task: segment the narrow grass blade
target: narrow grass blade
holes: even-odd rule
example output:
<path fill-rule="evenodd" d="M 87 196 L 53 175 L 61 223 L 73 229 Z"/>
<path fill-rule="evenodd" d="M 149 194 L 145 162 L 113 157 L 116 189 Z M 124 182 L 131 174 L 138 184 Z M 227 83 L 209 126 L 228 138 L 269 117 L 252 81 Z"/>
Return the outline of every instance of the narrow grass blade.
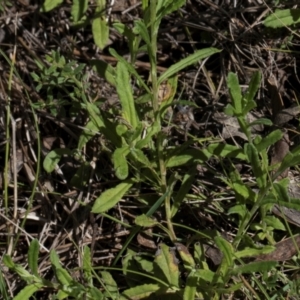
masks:
<path fill-rule="evenodd" d="M 207 48 L 198 51 L 191 55 L 183 59 L 179 62 L 173 65 L 168 69 L 159 77 L 158 82 L 159 85 L 169 78 L 170 77 L 176 74 L 183 69 L 205 58 L 221 51 L 215 48 Z"/>

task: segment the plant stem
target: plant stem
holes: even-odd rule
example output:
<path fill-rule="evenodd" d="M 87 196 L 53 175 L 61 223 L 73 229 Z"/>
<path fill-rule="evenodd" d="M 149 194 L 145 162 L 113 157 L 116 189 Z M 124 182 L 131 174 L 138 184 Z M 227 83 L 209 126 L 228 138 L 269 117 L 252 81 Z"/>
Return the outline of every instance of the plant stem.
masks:
<path fill-rule="evenodd" d="M 157 73 L 157 61 L 156 57 L 157 49 L 157 33 L 158 31 L 156 27 L 156 0 L 150 0 L 150 21 L 151 25 L 150 29 L 151 29 L 150 35 L 151 41 L 150 58 L 151 66 L 151 72 L 152 90 L 153 94 L 152 95 L 152 102 L 154 114 L 155 117 L 157 113 L 159 108 L 158 97 Z"/>
<path fill-rule="evenodd" d="M 152 102 L 154 118 L 157 119 L 159 126 L 161 126 L 159 111 L 158 89 L 157 70 L 157 60 L 156 56 L 157 50 L 157 36 L 158 30 L 157 26 L 156 8 L 157 0 L 150 0 L 150 31 L 151 47 L 149 50 L 150 55 L 151 71 L 152 93 Z M 159 163 L 160 173 L 160 186 L 162 194 L 166 193 L 167 189 L 166 169 L 163 154 L 163 150 L 164 134 L 159 133 L 157 138 L 156 145 Z M 165 200 L 165 206 L 167 222 L 168 228 L 170 232 L 170 237 L 173 242 L 177 239 L 176 238 L 171 220 L 171 196 L 172 195 L 168 194 Z"/>

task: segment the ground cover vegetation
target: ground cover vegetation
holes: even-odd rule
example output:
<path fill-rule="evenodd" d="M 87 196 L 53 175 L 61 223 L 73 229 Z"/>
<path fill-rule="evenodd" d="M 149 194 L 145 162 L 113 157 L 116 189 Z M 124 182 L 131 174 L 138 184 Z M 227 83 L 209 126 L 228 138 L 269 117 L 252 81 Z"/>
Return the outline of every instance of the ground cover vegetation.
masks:
<path fill-rule="evenodd" d="M 2 299 L 299 299 L 300 194 L 298 184 L 300 156 L 299 133 L 299 34 L 300 10 L 296 1 L 156 0 L 129 1 L 83 0 L 64 1 L 60 0 L 0 0 L 0 58 L 0 130 L 1 190 L 0 231 L 1 243 L 0 294 Z"/>

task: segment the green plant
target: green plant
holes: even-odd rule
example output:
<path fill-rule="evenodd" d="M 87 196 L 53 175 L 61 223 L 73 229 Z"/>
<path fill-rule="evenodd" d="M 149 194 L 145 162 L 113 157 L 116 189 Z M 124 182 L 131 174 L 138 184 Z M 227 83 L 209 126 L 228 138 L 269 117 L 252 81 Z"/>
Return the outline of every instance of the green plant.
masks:
<path fill-rule="evenodd" d="M 15 300 L 22 299 L 28 299 L 38 291 L 46 288 L 52 290 L 55 299 L 65 299 L 70 296 L 73 299 L 104 299 L 107 295 L 112 296 L 112 294 L 117 293 L 117 288 L 115 284 L 108 273 L 103 271 L 99 276 L 93 273 L 93 269 L 91 263 L 90 251 L 88 247 L 84 248 L 82 256 L 83 264 L 82 269 L 84 276 L 85 282 L 84 284 L 77 282 L 65 268 L 63 268 L 55 251 L 50 251 L 50 261 L 52 266 L 52 270 L 56 280 L 56 282 L 45 280 L 39 274 L 38 265 L 39 243 L 37 240 L 32 240 L 29 248 L 27 257 L 28 263 L 29 271 L 20 265 L 14 263 L 9 255 L 4 256 L 3 261 L 6 266 L 19 275 L 21 279 L 25 281 L 27 285 L 14 297 Z M 102 285 L 104 292 L 100 292 L 99 288 L 95 287 L 92 278 L 92 274 L 98 281 L 98 285 L 101 286 L 101 283 L 105 281 L 109 287 L 106 287 L 104 283 Z"/>
<path fill-rule="evenodd" d="M 88 18 L 86 14 L 88 9 L 89 3 L 88 5 L 88 0 L 73 0 L 71 9 L 72 25 L 80 28 L 89 25 L 90 20 L 92 24 L 92 31 L 95 43 L 102 50 L 106 45 L 108 41 L 109 35 L 109 27 L 105 18 L 106 0 L 96 0 L 96 8 L 94 14 L 92 18 Z M 64 0 L 45 0 L 41 8 L 41 12 L 49 12 L 62 4 Z"/>

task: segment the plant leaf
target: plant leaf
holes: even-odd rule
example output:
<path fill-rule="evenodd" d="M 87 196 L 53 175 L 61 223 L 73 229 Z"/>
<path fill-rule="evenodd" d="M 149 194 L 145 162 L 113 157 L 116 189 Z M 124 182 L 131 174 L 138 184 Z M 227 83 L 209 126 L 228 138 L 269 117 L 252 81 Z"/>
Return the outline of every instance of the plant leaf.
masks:
<path fill-rule="evenodd" d="M 112 299 L 117 299 L 118 297 L 118 288 L 117 284 L 110 273 L 106 271 L 100 271 L 101 276 L 104 281 L 106 291 L 104 294 L 104 296 L 108 297 L 112 297 Z"/>
<path fill-rule="evenodd" d="M 38 273 L 38 260 L 39 248 L 39 244 L 38 240 L 35 239 L 31 241 L 28 252 L 28 265 L 31 271 L 35 276 L 39 276 Z"/>
<path fill-rule="evenodd" d="M 71 275 L 69 274 L 67 270 L 62 268 L 63 267 L 58 267 L 60 268 L 55 268 L 54 272 L 57 279 L 61 284 L 68 286 L 70 286 L 73 280 Z"/>
<path fill-rule="evenodd" d="M 107 44 L 109 36 L 109 27 L 106 20 L 105 19 L 105 15 L 102 13 L 106 11 L 106 1 L 104 0 L 97 0 L 97 7 L 95 13 L 95 17 L 92 22 L 92 31 L 94 40 L 96 45 L 101 49 L 103 49 Z"/>
<path fill-rule="evenodd" d="M 257 183 L 260 188 L 264 188 L 266 186 L 267 172 L 263 172 L 262 165 L 259 159 L 258 152 L 256 148 L 252 143 L 249 143 L 245 145 L 245 154 L 246 152 L 248 157 L 250 164 L 251 162 L 252 170 L 256 178 Z"/>
<path fill-rule="evenodd" d="M 215 237 L 215 242 L 218 247 L 221 251 L 222 252 L 227 263 L 227 266 L 230 267 L 233 265 L 233 248 L 231 244 L 223 238 L 219 236 Z"/>
<path fill-rule="evenodd" d="M 171 252 L 169 247 L 168 246 L 164 244 L 160 244 L 156 253 L 154 263 L 154 270 L 157 270 L 156 276 L 158 277 L 172 286 L 179 287 L 179 273 L 178 264 L 177 260 L 175 256 L 175 252 Z"/>
<path fill-rule="evenodd" d="M 144 285 L 139 285 L 129 289 L 125 290 L 122 294 L 123 297 L 121 299 L 123 300 L 128 299 L 135 300 L 144 299 L 148 297 L 152 294 L 156 292 L 162 288 L 161 285 L 157 284 L 142 284 Z"/>
<path fill-rule="evenodd" d="M 192 167 L 190 171 L 186 174 L 185 175 L 182 181 L 181 186 L 175 197 L 173 201 L 173 204 L 171 210 L 171 217 L 173 218 L 176 214 L 181 204 L 186 196 L 186 195 L 190 189 L 191 186 L 194 181 L 194 180 L 196 173 L 196 168 Z"/>
<path fill-rule="evenodd" d="M 250 257 L 254 257 L 263 254 L 267 254 L 273 252 L 276 248 L 277 247 L 267 245 L 260 249 L 251 248 L 247 247 L 243 250 L 239 251 L 235 253 L 235 257 L 239 258 Z"/>
<path fill-rule="evenodd" d="M 188 300 L 195 299 L 197 283 L 198 280 L 196 276 L 194 276 L 193 272 L 191 272 L 186 280 L 186 285 L 184 289 L 184 291 L 183 300 Z"/>
<path fill-rule="evenodd" d="M 238 158 L 242 160 L 246 160 L 248 158 L 247 157 L 244 153 L 244 151 L 236 146 L 231 145 L 227 144 L 216 143 L 214 144 L 210 144 L 207 149 L 210 153 L 221 157 L 236 158 Z"/>
<path fill-rule="evenodd" d="M 260 86 L 261 82 L 261 73 L 260 71 L 256 71 L 252 76 L 251 81 L 250 79 L 249 87 L 244 97 L 245 97 L 246 103 L 247 103 L 254 100 L 254 98 Z M 245 111 L 244 109 L 244 113 L 246 113 L 249 111 Z"/>
<path fill-rule="evenodd" d="M 188 250 L 188 248 L 182 244 L 177 242 L 178 243 L 175 243 L 176 248 L 182 260 L 185 267 L 186 268 L 189 270 L 192 268 L 195 268 L 196 265 L 193 257 Z"/>
<path fill-rule="evenodd" d="M 283 10 L 277 10 L 272 14 L 267 17 L 264 22 L 265 27 L 278 28 L 285 27 L 296 24 L 300 22 L 300 9 L 287 9 Z"/>
<path fill-rule="evenodd" d="M 57 268 L 61 267 L 61 266 L 58 255 L 57 254 L 55 251 L 55 250 L 52 249 L 50 252 L 50 259 L 52 266 L 57 267 Z"/>
<path fill-rule="evenodd" d="M 64 0 L 45 0 L 45 1 L 42 6 L 41 9 L 42 12 L 48 12 L 54 9 L 59 6 L 59 5 L 63 3 Z"/>
<path fill-rule="evenodd" d="M 98 127 L 93 120 L 91 120 L 85 125 L 84 129 L 81 134 L 79 138 L 78 145 L 78 149 L 81 150 L 86 144 L 90 139 L 98 133 Z"/>
<path fill-rule="evenodd" d="M 113 207 L 119 202 L 126 192 L 130 189 L 134 182 L 130 181 L 126 181 L 128 182 L 123 182 L 119 184 L 115 187 L 107 190 L 100 195 L 96 200 L 92 208 L 91 212 L 96 213 L 101 213 L 106 211 Z"/>
<path fill-rule="evenodd" d="M 28 285 L 19 292 L 13 299 L 16 300 L 26 300 L 33 299 L 30 297 L 32 297 L 34 293 L 43 287 L 43 284 L 41 283 L 36 283 Z"/>
<path fill-rule="evenodd" d="M 105 78 L 107 82 L 109 82 L 112 86 L 116 86 L 115 77 L 115 70 L 113 66 L 112 68 L 112 65 L 107 63 L 107 62 L 100 60 L 99 60 L 93 59 L 95 60 L 91 60 L 90 63 L 96 70 L 99 75 L 103 78 Z"/>
<path fill-rule="evenodd" d="M 127 146 L 125 146 L 121 148 L 117 148 L 114 152 L 112 158 L 114 165 L 114 169 L 117 177 L 121 180 L 123 180 L 127 178 L 128 176 L 128 164 L 126 158 L 130 151 L 129 146 L 125 145 Z"/>
<path fill-rule="evenodd" d="M 43 166 L 46 172 L 51 173 L 56 168 L 58 163 L 63 155 L 70 155 L 72 154 L 70 149 L 64 148 L 57 148 L 59 149 L 55 149 L 49 152 L 46 156 L 43 163 Z"/>
<path fill-rule="evenodd" d="M 159 223 L 155 220 L 149 217 L 144 214 L 141 215 L 135 218 L 135 224 L 143 227 L 152 227 L 158 224 Z"/>
<path fill-rule="evenodd" d="M 135 106 L 131 88 L 129 74 L 125 64 L 121 62 L 118 62 L 116 70 L 117 73 L 116 76 L 117 91 L 122 107 L 122 114 L 124 118 L 132 127 L 134 129 L 136 128 L 139 122 L 135 108 Z"/>
<path fill-rule="evenodd" d="M 182 152 L 182 154 L 171 156 L 167 161 L 167 166 L 168 168 L 180 166 L 186 164 L 194 163 L 195 161 L 204 162 L 208 160 L 210 156 L 210 152 L 209 154 L 206 150 L 192 149 L 188 149 Z"/>
<path fill-rule="evenodd" d="M 158 81 L 158 85 L 162 84 L 162 83 L 170 77 L 176 74 L 183 69 L 205 58 L 221 51 L 215 48 L 208 48 L 200 50 L 199 50 L 187 57 L 176 63 L 170 67 L 159 77 Z"/>
<path fill-rule="evenodd" d="M 227 84 L 232 102 L 235 112 L 237 115 L 238 116 L 242 115 L 242 98 L 241 87 L 240 87 L 237 75 L 231 72 L 230 72 L 227 77 Z"/>
<path fill-rule="evenodd" d="M 80 20 L 81 20 L 87 10 L 88 6 L 88 0 L 73 0 L 71 11 L 72 19 L 73 17 L 73 22 L 76 23 Z"/>
<path fill-rule="evenodd" d="M 88 284 L 92 284 L 92 271 L 91 256 L 91 252 L 89 247 L 88 246 L 84 246 L 83 253 L 83 267 L 84 277 Z"/>
<path fill-rule="evenodd" d="M 278 129 L 273 131 L 259 142 L 259 143 L 255 145 L 258 152 L 260 152 L 266 149 L 270 146 L 273 145 L 282 138 L 283 134 L 281 130 Z"/>
<path fill-rule="evenodd" d="M 267 272 L 278 265 L 278 262 L 274 261 L 258 261 L 260 262 L 255 262 L 247 264 L 243 266 L 235 267 L 235 268 L 231 270 L 231 274 L 235 275 L 240 274 L 247 274 L 259 272 Z"/>
<path fill-rule="evenodd" d="M 130 74 L 134 75 L 135 77 L 138 81 L 144 88 L 149 95 L 151 92 L 149 88 L 142 78 L 141 77 L 136 70 L 136 69 L 133 65 L 129 63 L 113 49 L 111 48 L 109 48 L 109 51 L 111 55 L 118 59 L 119 62 L 123 63 L 126 67 Z"/>

